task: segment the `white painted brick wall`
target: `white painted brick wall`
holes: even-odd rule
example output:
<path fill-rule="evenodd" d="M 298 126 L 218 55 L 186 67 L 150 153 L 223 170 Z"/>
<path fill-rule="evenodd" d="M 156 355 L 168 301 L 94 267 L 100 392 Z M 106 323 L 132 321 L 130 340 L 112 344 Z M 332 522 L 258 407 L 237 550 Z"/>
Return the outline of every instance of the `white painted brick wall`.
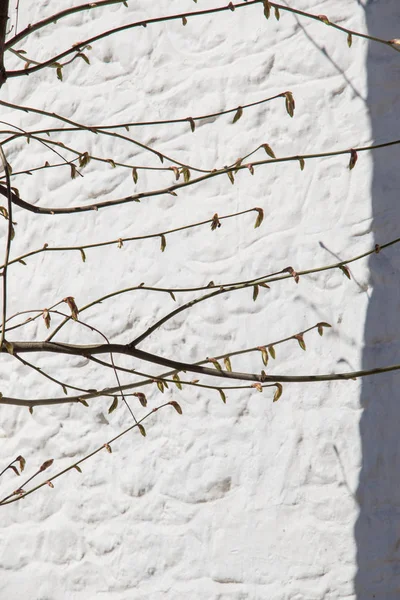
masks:
<path fill-rule="evenodd" d="M 400 584 L 396 547 L 399 506 L 397 458 L 396 377 L 381 377 L 368 385 L 358 381 L 285 386 L 281 401 L 273 405 L 270 391 L 231 391 L 224 406 L 216 392 L 191 388 L 167 390 L 165 398 L 181 402 L 183 417 L 165 409 L 147 421 L 147 439 L 134 432 L 82 466 L 83 474 L 72 472 L 23 501 L 0 509 L 0 598 L 36 600 L 154 600 L 165 598 L 176 600 L 298 600 L 396 598 Z M 225 109 L 291 90 L 297 103 L 293 120 L 286 114 L 283 99 L 248 109 L 234 126 L 231 114 L 199 125 L 192 134 L 188 124 L 133 129 L 127 134 L 182 161 L 208 169 L 222 167 L 267 142 L 278 156 L 328 151 L 395 139 L 398 133 L 400 55 L 355 38 L 349 50 L 344 33 L 282 12 L 280 21 L 264 19 L 261 4 L 244 9 L 190 20 L 185 27 L 176 21 L 125 32 L 93 45 L 90 67 L 83 60 L 65 68 L 62 84 L 53 70 L 7 81 L 0 98 L 54 112 L 87 125 L 192 116 Z M 164 254 L 157 239 L 88 251 L 85 264 L 78 253 L 42 254 L 10 268 L 10 311 L 41 309 L 71 294 L 81 306 L 111 291 L 139 284 L 180 287 L 253 278 L 291 265 L 300 271 L 359 254 L 398 235 L 398 149 L 360 154 L 355 170 L 347 170 L 348 155 L 307 161 L 303 173 L 294 162 L 258 167 L 254 173 L 238 172 L 234 187 L 225 176 L 182 190 L 176 198 L 162 196 L 93 213 L 58 218 L 15 210 L 16 229 L 13 256 L 44 245 L 80 244 L 148 233 L 260 205 L 266 213 L 262 228 L 253 229 L 255 214 L 225 221 L 214 233 L 207 227 L 169 236 Z M 371 314 L 372 286 L 393 296 L 381 317 L 386 336 L 379 332 L 367 343 L 380 346 L 376 356 L 379 365 L 397 362 L 398 255 L 393 248 L 371 259 L 372 280 L 365 260 L 351 266 L 353 279 L 349 282 L 339 270 L 274 284 L 253 302 L 250 289 L 216 299 L 174 319 L 142 344 L 144 350 L 188 361 L 274 341 L 325 320 L 334 326 L 322 339 L 314 331 L 306 336 L 307 352 L 301 352 L 296 341 L 278 347 L 271 373 L 300 374 L 355 370 L 373 358 L 363 355 L 365 315 L 379 325 L 379 307 Z M 54 458 L 54 470 L 67 466 L 126 427 L 131 417 L 123 406 L 109 416 L 107 399 L 95 399 L 88 409 L 77 405 L 29 410 L 0 407 L 1 465 L 21 454 L 27 459 L 28 474 L 48 458 Z M 14 179 L 23 199 L 45 206 L 61 206 L 120 197 L 173 182 L 173 176 L 140 171 L 136 187 L 129 172 L 93 161 L 84 178 L 71 179 L 68 166 Z M 43 59 L 102 30 L 140 19 L 216 6 L 215 0 L 129 1 L 129 7 L 109 7 L 71 16 L 19 45 L 33 58 Z M 103 330 L 112 341 L 127 342 L 174 307 L 170 296 L 142 291 L 120 296 L 84 314 L 88 323 Z M 353 29 L 387 37 L 400 37 L 398 2 L 371 2 L 367 7 L 350 0 L 300 0 L 289 5 L 322 15 Z M 82 133 L 56 138 L 99 156 L 137 164 L 161 166 L 157 158 L 112 138 Z M 59 388 L 6 356 L 1 363 L 2 394 L 27 398 L 61 395 Z M 85 388 L 116 385 L 112 375 L 83 360 L 54 356 L 34 359 L 51 373 Z M 14 172 L 55 160 L 38 143 L 11 145 L 7 156 Z M 20 3 L 20 28 L 71 5 L 67 1 Z M 393 399 L 384 416 L 366 411 L 360 437 L 361 393 L 375 403 L 381 389 Z M 28 130 L 56 122 L 3 109 L 1 119 Z M 59 340 L 92 343 L 99 339 L 78 326 L 69 327 Z M 260 355 L 231 359 L 236 370 L 260 371 Z M 156 374 L 162 370 L 124 358 L 118 363 Z M 41 321 L 20 334 L 41 339 L 46 333 Z M 16 478 L 9 472 L 2 478 L 1 492 L 16 489 Z M 152 407 L 164 399 L 155 388 L 147 396 Z M 384 449 L 370 454 L 370 433 Z M 367 456 L 376 461 L 375 471 L 364 463 L 360 483 L 358 473 Z M 7 57 L 12 68 L 22 67 L 15 57 Z M 123 384 L 133 379 L 122 373 Z"/>

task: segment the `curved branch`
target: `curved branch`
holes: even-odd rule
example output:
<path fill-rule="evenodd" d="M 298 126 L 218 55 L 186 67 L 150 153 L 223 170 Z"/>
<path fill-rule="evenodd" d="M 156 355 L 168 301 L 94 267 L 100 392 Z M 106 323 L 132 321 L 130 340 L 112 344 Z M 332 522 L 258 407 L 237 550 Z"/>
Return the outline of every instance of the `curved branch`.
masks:
<path fill-rule="evenodd" d="M 132 202 L 134 201 L 139 202 L 144 198 L 153 197 L 173 193 L 177 190 L 191 186 L 224 174 L 232 174 L 244 169 L 248 170 L 250 165 L 238 165 L 216 170 L 194 179 L 181 183 L 176 183 L 165 188 L 140 193 L 118 199 L 100 202 L 93 204 L 73 207 L 55 208 L 48 208 L 36 206 L 20 199 L 16 194 L 12 193 L 12 199 L 13 203 L 27 210 L 35 213 L 52 215 L 57 214 L 71 214 L 91 211 Z M 253 161 L 250 166 L 254 169 L 257 166 L 280 163 L 298 161 L 304 161 L 317 158 L 324 158 L 349 154 L 351 158 L 355 153 L 384 148 L 400 144 L 400 139 L 389 142 L 367 146 L 359 147 L 336 151 L 308 154 L 290 156 L 259 161 Z M 5 187 L 0 184 L 0 194 L 7 197 L 7 191 Z"/>
<path fill-rule="evenodd" d="M 53 24 L 66 17 L 76 13 L 109 5 L 124 3 L 127 0 L 96 0 L 95 4 L 92 2 L 58 12 L 32 25 L 28 25 L 25 29 L 6 42 L 5 49 L 7 50 L 34 32 L 40 30 L 48 25 Z"/>
<path fill-rule="evenodd" d="M 189 120 L 198 121 L 206 120 L 228 114 L 236 113 L 239 107 L 236 107 L 202 115 L 191 117 L 181 117 L 170 119 L 147 121 L 128 122 L 120 124 L 83 126 L 73 126 L 62 128 L 51 128 L 32 131 L 26 133 L 29 135 L 47 133 L 55 133 L 75 131 L 85 131 L 89 129 L 94 129 L 93 133 L 102 133 L 103 130 L 134 127 L 153 126 L 157 126 L 165 124 L 176 124 L 189 122 Z M 263 104 L 281 97 L 285 97 L 285 91 L 271 97 L 245 104 L 239 105 L 243 110 L 249 108 Z M 63 121 L 66 120 L 62 116 L 44 111 L 40 111 L 39 114 L 59 119 Z M 33 112 L 41 110 L 28 107 L 19 107 L 15 107 L 25 112 Z M 15 132 L 8 132 L 14 134 Z"/>
<path fill-rule="evenodd" d="M 173 360 L 140 350 L 129 345 L 115 344 L 78 345 L 50 342 L 9 342 L 14 353 L 46 352 L 78 356 L 88 357 L 92 355 L 113 353 L 127 355 L 137 359 L 171 368 L 175 370 L 192 372 L 219 378 L 266 383 L 267 382 L 293 383 L 298 382 L 317 382 L 354 379 L 371 375 L 400 370 L 400 364 L 393 365 L 367 370 L 362 370 L 351 372 L 316 375 L 271 375 L 241 372 L 220 371 L 216 369 Z M 2 352 L 8 352 L 4 348 Z"/>
<path fill-rule="evenodd" d="M 38 254 L 50 252 L 58 252 L 75 251 L 80 253 L 84 250 L 115 245 L 121 248 L 124 242 L 139 241 L 149 239 L 161 238 L 170 234 L 202 226 L 208 224 L 215 222 L 213 218 L 186 225 L 170 229 L 155 233 L 129 237 L 120 238 L 108 241 L 87 244 L 83 244 L 79 246 L 55 246 L 53 247 L 45 245 L 41 248 L 36 249 L 21 255 L 9 261 L 8 265 L 17 263 L 27 258 Z M 218 220 L 220 221 L 236 217 L 259 210 L 255 207 L 226 215 L 218 216 Z M 196 291 L 207 288 L 203 286 L 189 291 Z M 150 289 L 146 286 L 141 287 L 145 289 Z M 1 270 L 4 265 L 0 265 Z"/>
<path fill-rule="evenodd" d="M 196 11 L 187 12 L 171 15 L 147 19 L 127 24 L 101 33 L 76 44 L 70 48 L 33 67 L 21 70 L 11 71 L 6 72 L 8 77 L 17 77 L 30 74 L 36 72 L 61 60 L 67 56 L 75 52 L 79 52 L 84 46 L 90 45 L 106 37 L 135 28 L 142 27 L 146 27 L 152 24 L 185 19 L 212 14 L 220 13 L 237 9 L 246 8 L 259 4 L 263 4 L 265 0 L 253 0 L 235 4 L 231 2 L 226 6 Z M 271 7 L 318 21 L 350 35 L 377 42 L 391 47 L 396 49 L 393 42 L 351 30 L 331 22 L 325 15 L 315 15 L 293 8 L 287 6 L 269 2 Z M 14 38 L 6 45 L 6 49 L 15 43 L 32 32 L 54 21 L 54 15 L 45 24 L 39 23 L 29 27 Z M 87 6 L 86 10 L 96 5 L 96 3 Z"/>
<path fill-rule="evenodd" d="M 30 107 L 27 107 L 10 103 L 4 101 L 0 101 L 0 105 L 16 110 L 19 110 L 24 112 L 37 114 L 54 118 L 73 126 L 83 131 L 89 131 L 96 134 L 98 133 L 93 126 L 85 126 L 72 120 L 57 114 Z M 154 149 L 147 145 L 126 136 L 113 132 L 104 130 L 100 132 L 104 135 L 127 141 L 157 156 L 162 162 L 165 159 L 177 165 L 202 172 L 203 171 L 180 162 Z"/>
<path fill-rule="evenodd" d="M 79 309 L 82 312 L 106 300 L 118 295 L 139 289 L 157 291 L 167 293 L 197 291 L 208 289 L 215 289 L 213 293 L 197 298 L 195 302 L 184 305 L 178 309 L 169 313 L 154 325 L 147 329 L 145 333 L 140 336 L 140 341 L 144 339 L 158 327 L 174 316 L 179 312 L 188 308 L 195 304 L 221 294 L 246 288 L 256 285 L 261 285 L 294 277 L 290 269 L 286 268 L 280 271 L 248 280 L 226 284 L 215 285 L 215 284 L 199 287 L 193 288 L 152 288 L 141 285 L 132 287 L 112 292 L 89 303 Z M 299 277 L 343 267 L 375 253 L 379 253 L 383 249 L 395 245 L 400 242 L 400 237 L 381 245 L 376 244 L 373 250 L 367 251 L 350 259 L 321 267 L 299 271 L 295 274 Z M 70 316 L 60 323 L 45 341 L 50 341 L 71 318 Z M 137 338 L 134 343 L 139 343 L 139 338 Z"/>
<path fill-rule="evenodd" d="M 92 390 L 88 393 L 77 396 L 71 396 L 68 398 L 44 398 L 32 400 L 25 400 L 12 398 L 4 396 L 0 397 L 0 404 L 27 406 L 35 406 L 64 403 L 68 402 L 77 403 L 91 399 L 106 396 L 111 396 L 121 391 L 127 391 L 154 383 L 154 377 L 139 372 L 135 370 L 122 369 L 122 370 L 142 376 L 147 378 L 145 380 L 116 387 L 108 388 L 101 390 Z M 264 348 L 275 347 L 290 340 L 296 339 L 294 333 L 293 335 L 260 345 L 244 349 L 236 350 L 226 353 L 214 356 L 214 360 L 224 359 L 260 351 Z M 177 370 L 172 370 L 156 376 L 156 379 L 162 379 L 162 380 L 177 373 Z M 321 326 L 321 322 L 298 333 L 303 335 Z M 203 359 L 193 364 L 202 365 L 209 362 L 209 359 Z M 104 362 L 91 356 L 90 360 L 101 363 Z M 122 367 L 117 367 L 120 371 Z"/>

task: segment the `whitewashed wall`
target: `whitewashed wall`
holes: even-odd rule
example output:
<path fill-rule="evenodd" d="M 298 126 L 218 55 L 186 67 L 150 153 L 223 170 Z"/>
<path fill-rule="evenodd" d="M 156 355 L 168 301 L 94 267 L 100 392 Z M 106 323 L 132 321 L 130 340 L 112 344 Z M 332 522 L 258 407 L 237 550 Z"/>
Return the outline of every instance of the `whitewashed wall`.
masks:
<path fill-rule="evenodd" d="M 343 598 L 397 598 L 400 580 L 396 554 L 386 550 L 388 535 L 395 548 L 399 506 L 391 487 L 398 474 L 390 470 L 392 453 L 397 455 L 395 427 L 377 481 L 388 493 L 373 500 L 368 470 L 361 464 L 369 446 L 367 431 L 358 432 L 362 411 L 359 394 L 375 394 L 355 381 L 285 386 L 281 400 L 273 405 L 271 392 L 230 391 L 225 407 L 215 391 L 169 390 L 164 396 L 180 401 L 185 415 L 164 409 L 147 421 L 147 439 L 133 432 L 83 466 L 83 475 L 72 472 L 23 501 L 0 509 L 0 597 L 42 600 L 133 599 L 308 600 Z M 234 126 L 231 115 L 202 122 L 192 134 L 188 124 L 133 129 L 127 134 L 179 160 L 207 169 L 223 167 L 265 142 L 280 156 L 344 149 L 395 138 L 395 106 L 399 107 L 399 56 L 388 48 L 376 50 L 357 38 L 349 50 L 345 34 L 284 12 L 279 22 L 263 18 L 262 4 L 218 15 L 154 25 L 121 33 L 92 46 L 89 66 L 82 60 L 64 69 L 64 82 L 58 82 L 54 69 L 9 81 L 1 89 L 2 100 L 44 109 L 88 125 L 193 116 L 230 108 L 290 90 L 297 101 L 293 120 L 286 114 L 283 99 L 249 109 Z M 253 229 L 255 214 L 228 220 L 214 233 L 207 227 L 169 236 L 164 254 L 157 239 L 90 251 L 84 264 L 78 252 L 40 255 L 10 269 L 10 311 L 40 309 L 72 294 L 80 307 L 110 291 L 139 284 L 181 287 L 249 279 L 292 265 L 298 271 L 352 257 L 396 236 L 395 190 L 399 188 L 394 149 L 379 158 L 387 170 L 383 179 L 371 153 L 363 153 L 353 171 L 347 170 L 348 156 L 307 161 L 303 173 L 295 162 L 256 168 L 256 173 L 238 172 L 234 187 L 226 176 L 182 190 L 176 198 L 163 196 L 79 216 L 53 217 L 15 210 L 16 232 L 12 256 L 44 245 L 81 244 L 157 231 L 260 205 L 266 213 L 262 228 Z M 373 283 L 383 291 L 399 270 L 392 249 L 370 260 L 377 279 L 370 280 L 367 260 L 353 265 L 351 282 L 339 270 L 274 284 L 253 302 L 250 289 L 221 297 L 174 319 L 140 346 L 161 355 L 189 361 L 275 341 L 323 320 L 334 326 L 322 339 L 314 331 L 306 337 L 307 353 L 294 341 L 277 348 L 277 358 L 269 373 L 300 374 L 354 370 L 374 359 L 363 356 L 364 328 Z M 111 438 L 131 421 L 124 406 L 108 416 L 108 399 L 95 399 L 87 410 L 82 406 L 23 409 L 0 407 L 1 463 L 5 464 L 19 454 L 26 456 L 28 473 L 52 457 L 55 472 Z M 65 206 L 120 197 L 173 182 L 173 174 L 140 171 L 137 186 L 128 171 L 93 161 L 81 177 L 71 180 L 68 166 L 14 179 L 22 198 L 43 206 Z M 129 7 L 109 7 L 75 15 L 39 32 L 21 46 L 32 58 L 43 59 L 102 30 L 146 18 L 216 6 L 216 1 L 129 0 Z M 141 291 L 117 297 L 85 313 L 85 320 L 115 341 L 127 342 L 174 307 L 169 295 Z M 289 5 L 323 15 L 349 28 L 399 38 L 400 23 L 395 1 L 364 6 L 354 0 L 300 1 Z M 58 135 L 57 139 L 98 156 L 141 165 L 161 166 L 158 159 L 127 143 L 86 133 Z M 9 357 L 1 359 L 2 394 L 26 398 L 63 395 L 59 388 Z M 82 359 L 30 357 L 54 375 L 84 388 L 116 385 L 113 376 Z M 22 142 L 5 148 L 14 172 L 56 160 L 42 145 Z M 394 299 L 383 315 L 387 335 L 369 342 L 380 345 L 379 365 L 395 361 L 397 332 L 390 324 L 398 302 L 398 282 L 388 288 Z M 67 1 L 20 3 L 20 28 L 71 5 Z M 58 121 L 2 109 L 1 119 L 30 131 Z M 100 338 L 72 324 L 59 335 L 59 340 L 92 343 Z M 231 360 L 237 370 L 259 371 L 262 367 L 259 354 Z M 30 325 L 20 337 L 42 339 L 46 334 L 43 322 Z M 125 359 L 119 363 L 155 374 L 162 370 Z M 16 489 L 15 476 L 9 472 L 2 478 L 1 491 Z M 365 523 L 374 521 L 376 505 L 386 526 L 367 530 Z M 164 399 L 154 386 L 148 402 L 154 407 Z M 385 423 L 381 420 L 376 443 L 385 439 Z M 21 68 L 17 59 L 8 56 L 7 68 Z M 357 494 L 357 486 L 368 498 L 368 509 Z M 387 426 L 397 421 L 394 403 Z M 388 200 L 379 212 L 381 189 Z M 395 377 L 386 384 L 394 398 Z M 374 238 L 375 219 L 379 219 L 379 239 Z M 379 323 L 379 309 L 368 317 Z M 134 379 L 122 373 L 123 384 Z M 177 295 L 178 304 L 189 296 Z"/>

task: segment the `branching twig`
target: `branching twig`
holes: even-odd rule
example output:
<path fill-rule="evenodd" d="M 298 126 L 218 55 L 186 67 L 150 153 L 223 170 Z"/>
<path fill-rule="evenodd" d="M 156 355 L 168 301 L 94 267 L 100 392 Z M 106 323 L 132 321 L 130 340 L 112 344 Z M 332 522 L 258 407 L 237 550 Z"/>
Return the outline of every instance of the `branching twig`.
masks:
<path fill-rule="evenodd" d="M 244 169 L 248 170 L 248 165 L 239 165 L 231 167 L 223 168 L 182 183 L 176 183 L 165 188 L 143 192 L 122 198 L 73 207 L 55 208 L 40 207 L 29 203 L 19 198 L 16 194 L 12 193 L 12 200 L 14 204 L 29 211 L 39 214 L 74 214 L 83 212 L 94 211 L 107 207 L 125 204 L 135 201 L 137 202 L 144 198 L 160 196 L 173 193 L 180 189 L 192 186 L 215 177 L 230 173 L 235 173 Z M 400 144 L 400 139 L 373 145 L 328 152 L 317 153 L 302 155 L 294 155 L 285 157 L 252 162 L 251 166 L 253 170 L 258 166 L 269 164 L 299 161 L 305 161 L 317 158 L 323 158 L 344 155 L 350 155 L 350 161 L 355 153 L 384 148 Z M 6 197 L 7 193 L 6 188 L 0 185 L 0 194 Z"/>
<path fill-rule="evenodd" d="M 9 108 L 29 113 L 39 114 L 43 116 L 48 116 L 69 124 L 81 131 L 88 131 L 94 133 L 98 133 L 94 127 L 84 125 L 62 116 L 55 113 L 49 113 L 46 111 L 29 107 L 18 105 L 3 101 L 0 101 L 0 105 Z M 105 130 L 100 131 L 103 135 L 130 142 L 140 148 L 153 154 L 159 158 L 161 162 L 167 160 L 174 164 L 178 165 L 178 166 L 196 170 L 195 168 L 187 164 L 181 162 L 145 144 L 121 134 Z"/>
<path fill-rule="evenodd" d="M 104 396 L 113 396 L 120 391 L 127 391 L 145 386 L 150 385 L 156 380 L 169 381 L 168 377 L 178 374 L 178 370 L 174 370 L 155 376 L 145 374 L 136 370 L 131 370 L 120 367 L 115 367 L 120 370 L 147 378 L 145 380 L 116 387 L 103 389 L 98 391 L 94 390 L 86 394 L 82 394 L 78 396 L 70 396 L 68 399 L 64 398 L 53 398 L 29 400 L 11 398 L 2 396 L 0 399 L 0 404 L 23 406 L 29 407 L 58 404 L 70 402 L 77 403 Z M 265 348 L 271 349 L 290 340 L 296 339 L 296 333 L 288 337 L 266 343 L 259 346 L 243 349 L 230 351 L 223 354 L 214 356 L 214 360 L 219 360 L 261 351 Z M 252 386 L 213 386 L 205 386 L 215 389 L 244 389 Z M 318 329 L 322 324 L 318 324 L 297 333 L 303 336 L 308 332 L 316 328 Z M 193 363 L 197 365 L 203 365 L 211 361 L 207 358 Z M 89 360 L 96 362 L 104 362 L 90 355 Z M 201 385 L 197 383 L 181 382 L 192 385 Z M 111 366 L 106 363 L 107 366 Z"/>
<path fill-rule="evenodd" d="M 174 360 L 143 351 L 129 345 L 117 344 L 79 345 L 51 342 L 22 342 L 14 341 L 9 343 L 15 353 L 45 352 L 86 357 L 94 356 L 98 354 L 108 354 L 112 352 L 116 354 L 121 354 L 173 369 L 177 371 L 187 371 L 209 376 L 220 378 L 246 381 L 291 383 L 300 382 L 316 382 L 354 379 L 365 376 L 399 370 L 399 364 L 365 370 L 333 374 L 311 375 L 270 375 L 254 373 L 227 371 L 222 371 L 189 363 Z"/>
<path fill-rule="evenodd" d="M 167 406 L 174 406 L 175 410 L 178 405 L 176 402 L 167 402 L 153 409 L 149 412 L 141 419 L 112 438 L 107 442 L 73 464 L 53 475 L 47 480 L 27 491 L 20 489 L 7 496 L 0 501 L 0 505 L 10 504 L 19 500 L 31 494 L 39 489 L 55 480 L 67 472 L 74 469 L 81 473 L 79 465 L 106 448 L 111 453 L 111 444 L 137 427 L 142 434 L 142 435 L 146 435 L 144 428 L 141 424 L 152 414 Z M 43 466 L 31 477 L 23 484 L 25 485 L 44 470 Z M 51 461 L 46 461 L 45 465 Z"/>
<path fill-rule="evenodd" d="M 119 124 L 82 126 L 74 126 L 62 128 L 53 128 L 34 130 L 26 133 L 29 135 L 39 135 L 45 133 L 53 133 L 74 132 L 91 130 L 95 133 L 99 134 L 104 130 L 118 129 L 123 128 L 127 130 L 131 127 L 158 126 L 166 124 L 175 124 L 188 123 L 191 119 L 195 122 L 209 119 L 229 114 L 236 113 L 239 107 L 236 107 L 192 117 L 185 117 L 157 120 L 128 122 Z M 65 118 L 57 114 L 25 106 L 15 105 L 17 109 L 26 112 L 35 112 L 44 116 L 58 119 L 65 122 Z M 253 102 L 240 105 L 242 110 L 266 103 L 281 97 L 285 97 L 285 92 Z M 16 138 L 21 136 L 12 132 L 6 132 L 0 131 L 0 133 L 11 133 Z M 9 108 L 13 105 L 6 104 Z"/>
<path fill-rule="evenodd" d="M 57 246 L 53 247 L 45 245 L 41 248 L 26 253 L 21 255 L 16 258 L 9 261 L 8 265 L 19 263 L 29 257 L 43 253 L 54 252 L 60 252 L 73 251 L 81 253 L 82 250 L 111 246 L 116 246 L 120 248 L 127 242 L 151 239 L 163 238 L 171 234 L 213 223 L 213 218 L 186 225 L 165 230 L 155 233 L 138 236 L 124 237 L 108 241 L 83 244 L 79 246 Z M 218 216 L 219 221 L 233 218 L 259 210 L 258 208 L 251 208 L 249 209 L 226 215 Z M 195 288 L 197 290 L 206 288 L 205 287 Z M 4 267 L 0 265 L 0 270 Z"/>
<path fill-rule="evenodd" d="M 239 282 L 229 283 L 225 283 L 216 285 L 211 282 L 206 286 L 191 288 L 157 288 L 147 287 L 143 285 L 136 286 L 112 292 L 97 299 L 80 308 L 80 313 L 115 296 L 137 290 L 149 290 L 162 292 L 171 294 L 182 292 L 186 292 L 199 291 L 207 289 L 212 289 L 216 291 L 196 299 L 190 306 L 184 305 L 185 308 L 181 309 L 185 310 L 195 304 L 221 294 L 251 287 L 252 286 L 266 284 L 291 278 L 293 278 L 292 274 L 286 267 L 285 269 L 256 278 Z M 344 268 L 349 264 L 376 253 L 384 249 L 400 242 L 400 237 L 381 245 L 375 245 L 373 250 L 368 251 L 349 259 L 325 266 L 304 270 L 297 271 L 297 276 L 302 276 L 331 270 Z M 145 338 L 158 327 L 177 313 L 174 310 L 159 321 L 145 332 Z M 71 318 L 70 315 L 53 331 L 46 341 L 50 341 Z M 135 344 L 139 343 L 137 337 Z M 145 339 L 142 333 L 141 339 Z"/>
<path fill-rule="evenodd" d="M 135 28 L 144 27 L 153 24 L 179 20 L 181 21 L 196 17 L 248 8 L 258 4 L 263 4 L 263 0 L 249 0 L 251 1 L 240 3 L 230 3 L 226 6 L 213 8 L 170 15 L 161 17 L 151 18 L 128 24 L 112 29 L 106 31 L 80 42 L 35 66 L 22 70 L 8 71 L 8 77 L 17 77 L 31 74 L 59 62 L 67 56 L 80 51 L 83 46 L 87 46 L 112 35 Z M 270 7 L 276 8 L 280 11 L 290 12 L 294 14 L 318 21 L 350 35 L 377 42 L 396 49 L 392 40 L 387 40 L 354 31 L 331 22 L 325 15 L 316 15 L 280 4 L 269 2 Z M 56 20 L 56 16 L 52 16 L 50 20 L 32 25 L 6 44 L 6 50 L 24 37 Z M 86 5 L 84 10 L 88 10 L 92 5 Z"/>
<path fill-rule="evenodd" d="M 5 49 L 9 49 L 16 44 L 33 33 L 51 24 L 54 24 L 64 18 L 79 12 L 87 11 L 95 8 L 99 8 L 105 6 L 124 3 L 127 0 L 96 0 L 96 2 L 87 3 L 82 5 L 64 10 L 54 14 L 52 16 L 42 20 L 32 25 L 30 25 L 5 43 Z"/>
<path fill-rule="evenodd" d="M 81 307 L 80 313 L 108 299 L 133 291 L 144 290 L 169 294 L 175 302 L 175 294 L 202 291 L 206 293 L 174 308 L 127 344 L 111 343 L 104 333 L 78 318 L 78 309 L 71 295 L 64 299 L 71 309 L 71 316 L 54 309 L 60 302 L 49 309 L 22 311 L 7 318 L 7 273 L 10 264 L 23 263 L 25 258 L 45 252 L 79 251 L 85 262 L 85 249 L 116 245 L 120 247 L 126 242 L 160 237 L 162 252 L 166 246 L 166 235 L 211 223 L 213 229 L 221 225 L 220 221 L 254 211 L 258 212 L 255 228 L 259 226 L 263 217 L 263 208 L 254 208 L 186 225 L 151 234 L 75 246 L 44 246 L 10 260 L 10 250 L 13 233 L 12 204 L 35 214 L 74 214 L 168 194 L 175 196 L 179 190 L 226 174 L 233 185 L 236 175 L 244 169 L 254 175 L 256 167 L 285 162 L 298 161 L 302 170 L 308 160 L 349 154 L 349 169 L 355 168 L 358 153 L 400 144 L 400 140 L 341 150 L 277 158 L 268 144 L 261 144 L 254 150 L 242 150 L 246 153 L 234 163 L 220 168 L 202 169 L 177 160 L 137 140 L 116 132 L 115 129 L 143 126 L 154 126 L 187 122 L 194 133 L 196 122 L 234 112 L 233 124 L 241 117 L 243 110 L 284 96 L 287 112 L 293 117 L 294 103 L 292 92 L 283 92 L 272 97 L 213 113 L 192 117 L 96 126 L 83 125 L 60 115 L 39 109 L 0 101 L 0 106 L 61 121 L 66 126 L 30 131 L 2 131 L 0 135 L 10 135 L 0 143 L 1 158 L 5 173 L 0 179 L 0 194 L 7 198 L 8 208 L 1 207 L 2 216 L 9 220 L 4 263 L 0 268 L 3 279 L 3 305 L 1 323 L 0 353 L 8 353 L 25 365 L 62 387 L 66 394 L 68 388 L 79 391 L 79 395 L 63 398 L 21 399 L 0 396 L 0 404 L 28 407 L 76 402 L 87 405 L 88 398 L 114 397 L 109 413 L 115 408 L 119 396 L 132 414 L 134 424 L 94 451 L 29 490 L 22 489 L 52 464 L 53 460 L 47 461 L 15 491 L 0 500 L 1 505 L 12 503 L 47 485 L 53 487 L 52 481 L 73 469 L 82 472 L 79 465 L 105 448 L 111 453 L 111 444 L 136 427 L 146 436 L 142 422 L 154 412 L 171 404 L 180 414 L 182 408 L 174 401 L 164 403 L 137 420 L 127 401 L 127 396 L 138 397 L 145 407 L 144 394 L 131 391 L 156 383 L 161 391 L 170 383 L 178 387 L 191 386 L 218 391 L 225 403 L 225 390 L 276 387 L 275 400 L 279 398 L 284 383 L 346 380 L 399 370 L 399 364 L 352 372 L 296 375 L 232 371 L 231 357 L 259 351 L 265 367 L 270 357 L 275 358 L 274 346 L 295 339 L 305 351 L 304 335 L 316 327 L 321 334 L 328 323 L 321 323 L 268 345 L 237 350 L 193 363 L 175 360 L 139 349 L 138 345 L 174 317 L 200 303 L 234 291 L 253 288 L 253 300 L 257 299 L 260 288 L 283 279 L 294 278 L 297 284 L 301 276 L 340 268 L 350 279 L 349 264 L 399 242 L 399 238 L 350 259 L 333 264 L 295 272 L 291 266 L 265 275 L 243 281 L 217 285 L 213 282 L 195 287 L 167 288 L 139 285 L 109 293 Z M 11 170 L 4 153 L 4 146 L 22 138 L 39 142 L 62 158 L 71 168 L 71 177 L 78 173 L 76 162 L 83 168 L 91 159 L 132 170 L 133 181 L 137 184 L 137 170 L 173 171 L 175 182 L 167 187 L 145 191 L 122 198 L 63 208 L 40 207 L 20 198 L 18 190 L 11 187 Z M 58 78 L 62 80 L 62 68 L 80 57 L 90 62 L 83 52 L 88 45 L 120 32 L 159 23 L 181 20 L 184 26 L 191 19 L 259 5 L 268 19 L 271 7 L 278 19 L 280 10 L 317 21 L 347 34 L 347 43 L 351 46 L 353 36 L 374 41 L 399 50 L 400 40 L 386 40 L 351 30 L 331 22 L 325 15 L 317 15 L 264 0 L 251 0 L 239 3 L 142 20 L 104 31 L 41 62 L 28 58 L 24 69 L 6 71 L 4 64 L 4 50 L 9 50 L 22 59 L 25 52 L 13 46 L 33 33 L 75 13 L 126 2 L 123 0 L 102 0 L 67 9 L 31 25 L 18 34 L 17 27 L 13 38 L 5 42 L 8 13 L 8 0 L 0 0 L 0 86 L 9 78 L 32 74 L 48 67 L 56 69 Z M 100 390 L 76 387 L 55 378 L 21 356 L 27 353 L 54 353 L 70 356 L 80 356 L 114 372 L 117 386 Z M 120 142 L 127 142 L 168 162 L 174 166 L 135 166 L 81 151 L 58 140 L 42 139 L 42 133 L 87 132 L 109 136 Z M 49 328 L 51 313 L 64 317 L 45 341 L 8 341 L 9 333 L 43 316 Z M 71 321 L 99 334 L 103 341 L 96 344 L 70 344 L 53 341 L 54 336 Z M 113 358 L 117 354 L 170 369 L 164 374 L 152 376 L 145 372 L 118 365 Z M 249 385 L 213 385 L 178 377 L 181 372 L 211 377 L 225 383 L 232 381 L 253 382 Z M 22 472 L 25 460 L 20 456 L 0 472 L 0 477 L 8 468 L 19 474 L 14 464 L 18 460 Z M 119 371 L 135 375 L 135 381 L 122 386 Z M 253 161 L 253 157 L 262 147 L 269 156 L 266 160 Z M 47 164 L 19 172 L 25 173 L 57 166 Z M 61 148 L 75 156 L 70 162 L 55 148 Z M 14 319 L 24 314 L 35 315 L 16 325 Z M 110 356 L 109 362 L 98 357 L 105 354 Z M 218 362 L 222 357 L 225 369 Z M 201 174 L 193 178 L 194 171 Z"/>

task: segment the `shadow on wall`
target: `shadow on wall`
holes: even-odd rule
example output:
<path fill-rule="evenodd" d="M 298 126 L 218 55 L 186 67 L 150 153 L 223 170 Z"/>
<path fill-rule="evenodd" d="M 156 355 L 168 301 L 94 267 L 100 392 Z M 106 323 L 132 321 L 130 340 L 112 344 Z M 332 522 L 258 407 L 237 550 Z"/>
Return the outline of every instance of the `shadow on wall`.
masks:
<path fill-rule="evenodd" d="M 360 423 L 362 462 L 357 493 L 360 513 L 355 526 L 355 539 L 357 547 L 357 572 L 355 580 L 356 600 L 395 600 L 400 598 L 400 373 L 389 374 L 363 380 L 361 400 L 363 411 Z M 371 286 L 373 290 L 366 317 L 362 369 L 400 363 L 400 248 L 395 246 L 370 259 Z M 382 45 L 370 43 L 368 54 L 368 106 L 370 113 L 373 140 L 377 143 L 400 138 L 400 54 Z M 374 243 L 383 243 L 400 236 L 400 145 L 373 152 L 372 206 Z M 400 38 L 400 0 L 372 0 L 364 7 L 369 34 L 388 39 Z"/>

